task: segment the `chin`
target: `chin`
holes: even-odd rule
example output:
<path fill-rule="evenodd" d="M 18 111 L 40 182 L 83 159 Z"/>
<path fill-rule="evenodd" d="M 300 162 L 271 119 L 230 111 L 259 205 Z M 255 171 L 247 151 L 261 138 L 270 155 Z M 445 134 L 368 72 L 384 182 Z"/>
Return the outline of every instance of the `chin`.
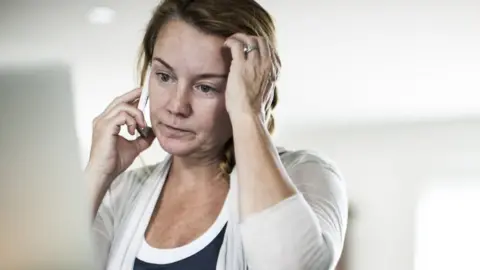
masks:
<path fill-rule="evenodd" d="M 163 136 L 160 133 L 157 137 L 159 144 L 164 151 L 172 155 L 177 156 L 187 156 L 195 152 L 195 150 L 199 148 L 199 146 L 197 142 L 194 138 L 190 139 L 184 138 L 180 139 L 176 138 L 171 138 Z"/>

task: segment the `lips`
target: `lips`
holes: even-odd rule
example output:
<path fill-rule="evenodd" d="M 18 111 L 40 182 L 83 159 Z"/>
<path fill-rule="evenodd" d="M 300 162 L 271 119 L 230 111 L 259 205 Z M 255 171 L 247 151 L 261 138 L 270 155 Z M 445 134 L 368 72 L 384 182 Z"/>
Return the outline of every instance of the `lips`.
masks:
<path fill-rule="evenodd" d="M 162 123 L 163 125 L 170 129 L 181 132 L 189 132 L 191 131 L 179 128 L 172 126 Z"/>

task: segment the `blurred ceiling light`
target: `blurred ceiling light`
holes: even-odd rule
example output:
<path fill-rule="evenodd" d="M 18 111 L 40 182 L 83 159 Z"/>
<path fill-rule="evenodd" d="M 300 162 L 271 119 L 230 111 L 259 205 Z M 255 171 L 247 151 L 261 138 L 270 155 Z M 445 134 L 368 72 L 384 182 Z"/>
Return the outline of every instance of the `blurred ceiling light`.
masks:
<path fill-rule="evenodd" d="M 91 9 L 90 9 L 88 13 L 87 12 L 87 17 L 90 23 L 95 24 L 108 24 L 112 22 L 115 16 L 115 12 L 113 9 L 106 7 L 95 7 Z"/>

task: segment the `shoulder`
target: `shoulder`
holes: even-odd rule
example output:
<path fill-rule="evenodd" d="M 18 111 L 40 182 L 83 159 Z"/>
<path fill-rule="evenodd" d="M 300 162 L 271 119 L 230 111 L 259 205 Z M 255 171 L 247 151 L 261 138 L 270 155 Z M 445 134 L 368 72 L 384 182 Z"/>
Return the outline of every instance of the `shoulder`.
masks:
<path fill-rule="evenodd" d="M 282 147 L 277 147 L 278 152 L 280 156 L 282 163 L 287 171 L 298 170 L 304 168 L 315 169 L 318 171 L 327 171 L 335 174 L 338 178 L 342 178 L 339 170 L 333 161 L 327 157 L 321 155 L 317 152 L 312 150 L 303 149 L 299 150 L 288 150 Z"/>
<path fill-rule="evenodd" d="M 283 149 L 279 152 L 282 163 L 290 179 L 296 188 L 304 194 L 314 194 L 329 197 L 333 195 L 332 199 L 345 200 L 347 186 L 343 176 L 337 166 L 332 160 L 325 157 L 312 150 L 289 150 Z"/>
<path fill-rule="evenodd" d="M 128 212 L 128 207 L 130 207 L 136 199 L 144 187 L 152 182 L 159 180 L 159 176 L 167 161 L 165 160 L 156 164 L 145 166 L 139 168 L 128 170 L 119 175 L 111 184 L 108 192 L 113 210 L 116 214 L 122 216 L 121 213 Z"/>
<path fill-rule="evenodd" d="M 156 169 L 157 167 L 161 166 L 165 162 L 161 162 L 153 165 L 144 166 L 139 168 L 127 170 L 118 176 L 112 183 L 110 187 L 111 191 L 122 189 L 127 186 L 142 186 L 149 178 Z"/>

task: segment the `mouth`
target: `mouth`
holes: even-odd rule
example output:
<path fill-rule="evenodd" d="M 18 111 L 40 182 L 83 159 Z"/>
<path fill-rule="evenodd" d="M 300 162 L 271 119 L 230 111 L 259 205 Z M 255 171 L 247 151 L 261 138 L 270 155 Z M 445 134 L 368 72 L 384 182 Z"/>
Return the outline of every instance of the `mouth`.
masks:
<path fill-rule="evenodd" d="M 173 131 L 187 133 L 192 133 L 192 131 L 180 128 L 165 124 L 166 123 L 161 123 L 159 124 Z"/>

